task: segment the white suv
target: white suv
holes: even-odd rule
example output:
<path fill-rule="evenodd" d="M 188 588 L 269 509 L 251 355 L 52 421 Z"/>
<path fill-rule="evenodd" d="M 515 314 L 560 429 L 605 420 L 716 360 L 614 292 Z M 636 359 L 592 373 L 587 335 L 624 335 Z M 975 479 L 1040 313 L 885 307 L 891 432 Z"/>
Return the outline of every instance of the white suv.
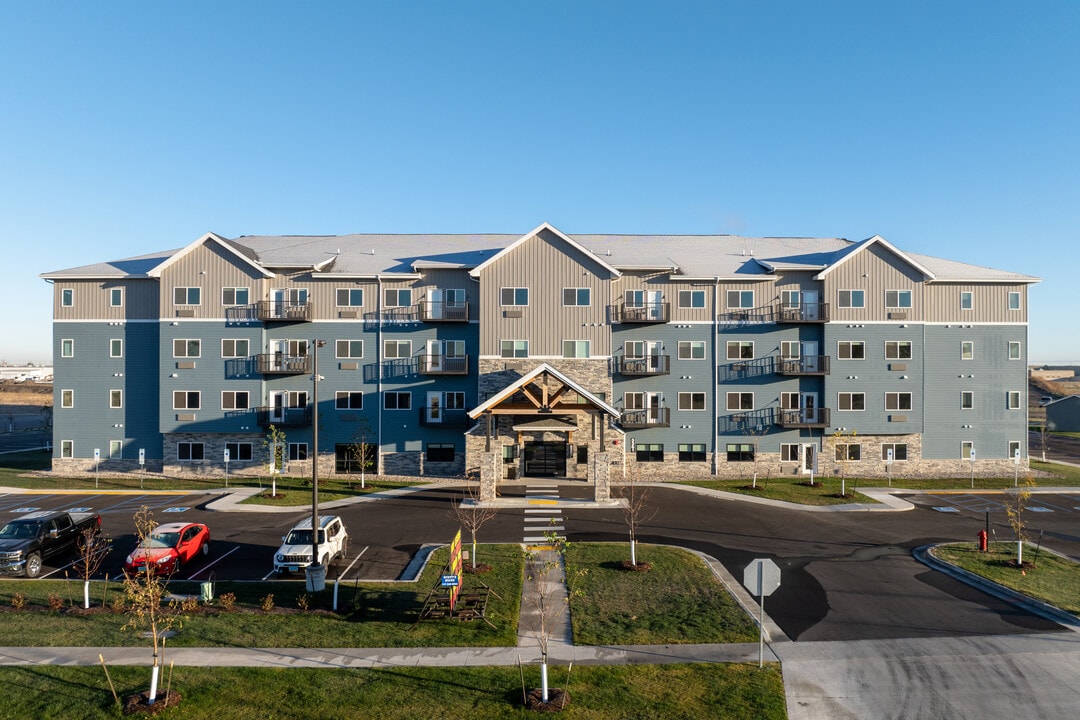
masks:
<path fill-rule="evenodd" d="M 283 543 L 274 555 L 274 571 L 279 574 L 301 572 L 312 563 L 312 519 L 307 517 L 292 528 L 287 535 L 283 537 Z M 348 542 L 348 534 L 340 518 L 332 515 L 320 517 L 319 546 L 319 562 L 326 567 L 333 561 L 346 557 Z"/>

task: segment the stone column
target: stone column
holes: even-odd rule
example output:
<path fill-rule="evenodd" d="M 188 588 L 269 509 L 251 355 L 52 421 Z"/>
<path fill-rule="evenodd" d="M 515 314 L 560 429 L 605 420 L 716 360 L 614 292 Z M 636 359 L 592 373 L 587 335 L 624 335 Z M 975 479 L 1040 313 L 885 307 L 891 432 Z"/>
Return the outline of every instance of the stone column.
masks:
<path fill-rule="evenodd" d="M 594 454 L 593 470 L 594 500 L 598 502 L 606 502 L 611 500 L 610 477 L 610 468 L 609 455 L 606 451 Z"/>
<path fill-rule="evenodd" d="M 498 480 L 498 472 L 501 468 L 497 461 L 496 453 L 485 452 L 479 454 L 480 480 L 480 502 L 494 502 L 496 499 L 496 491 Z"/>

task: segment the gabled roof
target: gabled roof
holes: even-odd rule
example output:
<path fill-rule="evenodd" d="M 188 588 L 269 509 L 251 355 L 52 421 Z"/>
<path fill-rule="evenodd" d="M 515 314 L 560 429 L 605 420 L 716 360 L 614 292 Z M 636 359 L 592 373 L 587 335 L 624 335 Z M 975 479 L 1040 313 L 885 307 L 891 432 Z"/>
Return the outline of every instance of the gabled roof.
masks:
<path fill-rule="evenodd" d="M 619 411 L 590 392 L 547 363 L 542 363 L 531 371 L 492 396 L 486 401 L 469 412 L 470 418 L 475 419 L 518 391 L 539 376 L 545 373 L 549 374 L 602 410 L 607 414 L 617 418 L 621 415 Z"/>
<path fill-rule="evenodd" d="M 886 249 L 898 258 L 922 274 L 926 280 L 934 280 L 936 275 L 909 255 L 901 251 L 879 235 L 876 235 L 839 252 L 834 260 L 826 268 L 816 275 L 815 279 L 822 279 L 831 272 L 847 262 L 853 257 L 876 245 L 880 246 Z"/>
<path fill-rule="evenodd" d="M 546 221 L 532 231 L 522 236 L 505 248 L 472 269 L 470 275 L 477 278 L 485 268 L 511 252 L 519 246 L 546 230 L 552 233 L 575 250 L 600 265 L 615 277 L 621 276 L 621 272 L 600 257 L 549 224 Z"/>
<path fill-rule="evenodd" d="M 249 267 L 257 273 L 269 278 L 275 275 L 258 264 L 246 253 L 240 251 L 236 245 L 213 233 L 209 232 L 194 242 L 174 254 L 166 260 L 147 272 L 148 277 L 159 277 L 163 271 L 197 248 L 210 243 L 216 244 L 228 253 L 236 257 L 242 265 Z"/>

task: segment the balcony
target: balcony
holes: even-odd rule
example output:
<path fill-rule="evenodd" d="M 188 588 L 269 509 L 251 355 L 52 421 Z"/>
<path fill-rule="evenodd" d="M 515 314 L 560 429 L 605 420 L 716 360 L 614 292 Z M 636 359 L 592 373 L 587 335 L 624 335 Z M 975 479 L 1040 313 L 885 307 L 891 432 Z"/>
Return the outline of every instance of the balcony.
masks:
<path fill-rule="evenodd" d="M 776 418 L 776 424 L 781 427 L 788 428 L 824 428 L 830 426 L 830 410 L 825 408 L 785 410 L 779 411 Z"/>
<path fill-rule="evenodd" d="M 469 417 L 465 409 L 452 409 L 424 407 L 420 409 L 420 425 L 426 427 L 460 429 L 469 427 L 473 422 Z"/>
<path fill-rule="evenodd" d="M 830 356 L 802 356 L 798 357 L 777 357 L 775 366 L 777 374 L 788 376 L 822 376 L 830 374 Z"/>
<path fill-rule="evenodd" d="M 430 375 L 467 375 L 469 371 L 468 356 L 450 356 L 438 354 L 418 356 L 419 374 Z"/>
<path fill-rule="evenodd" d="M 259 301 L 256 305 L 256 314 L 259 321 L 272 322 L 306 322 L 311 320 L 311 303 L 296 303 L 288 301 Z"/>
<path fill-rule="evenodd" d="M 422 301 L 418 304 L 420 320 L 426 322 L 469 322 L 469 303 L 438 301 Z"/>
<path fill-rule="evenodd" d="M 256 364 L 257 372 L 266 375 L 290 375 L 310 373 L 312 370 L 311 359 L 308 355 L 298 356 L 287 355 L 280 353 L 269 353 L 256 355 Z"/>
<path fill-rule="evenodd" d="M 829 323 L 829 303 L 802 303 L 796 306 L 781 304 L 777 304 L 774 309 L 774 322 L 785 324 L 798 323 Z"/>
<path fill-rule="evenodd" d="M 670 373 L 670 356 L 665 354 L 651 355 L 643 357 L 616 357 L 616 371 L 625 376 L 643 376 L 666 375 Z"/>
<path fill-rule="evenodd" d="M 667 323 L 670 319 L 670 302 L 656 302 L 640 305 L 629 305 L 625 304 L 612 306 L 612 315 L 614 322 L 623 323 Z"/>
<path fill-rule="evenodd" d="M 273 425 L 277 427 L 302 427 L 311 425 L 312 419 L 312 412 L 310 407 L 279 407 L 261 406 L 256 408 L 256 412 L 259 426 L 266 427 Z"/>
<path fill-rule="evenodd" d="M 670 427 L 670 409 L 666 407 L 623 411 L 619 421 L 624 429 L 641 429 L 653 427 Z"/>

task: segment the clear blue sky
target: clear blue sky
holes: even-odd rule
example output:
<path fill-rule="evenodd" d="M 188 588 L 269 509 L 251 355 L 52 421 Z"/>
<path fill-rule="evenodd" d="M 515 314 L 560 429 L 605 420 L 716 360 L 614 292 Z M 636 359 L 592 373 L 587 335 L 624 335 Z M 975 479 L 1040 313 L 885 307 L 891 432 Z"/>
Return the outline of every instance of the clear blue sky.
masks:
<path fill-rule="evenodd" d="M 6 281 L 0 285 L 0 360 L 50 362 L 51 294 L 38 273 L 186 245 L 208 230 L 224 234 L 341 234 L 357 232 L 526 232 L 545 220 L 566 232 L 717 233 L 843 237 L 855 240 L 878 234 L 905 250 L 1040 276 L 1030 295 L 1030 357 L 1034 362 L 1080 361 L 1075 295 L 1080 190 L 1080 2 L 747 2 L 453 1 L 409 2 L 0 2 L 0 223 Z"/>

